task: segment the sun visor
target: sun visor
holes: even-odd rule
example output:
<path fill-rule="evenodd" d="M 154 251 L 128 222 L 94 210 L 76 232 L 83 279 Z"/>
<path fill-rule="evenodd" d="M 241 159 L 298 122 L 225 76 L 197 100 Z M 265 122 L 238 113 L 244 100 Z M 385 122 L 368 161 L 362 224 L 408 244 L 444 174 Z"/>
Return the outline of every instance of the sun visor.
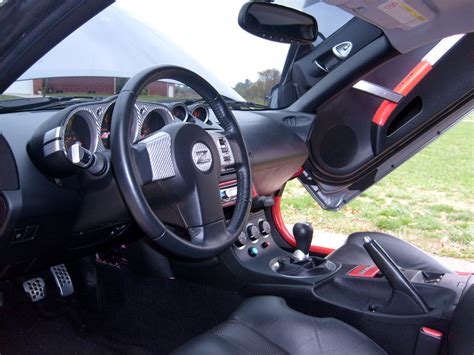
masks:
<path fill-rule="evenodd" d="M 473 5 L 471 0 L 432 0 L 428 1 L 422 0 L 323 0 L 329 4 L 334 5 L 356 16 L 381 28 L 392 44 L 399 52 L 404 53 L 451 35 L 472 32 L 474 28 L 474 22 L 472 18 Z"/>

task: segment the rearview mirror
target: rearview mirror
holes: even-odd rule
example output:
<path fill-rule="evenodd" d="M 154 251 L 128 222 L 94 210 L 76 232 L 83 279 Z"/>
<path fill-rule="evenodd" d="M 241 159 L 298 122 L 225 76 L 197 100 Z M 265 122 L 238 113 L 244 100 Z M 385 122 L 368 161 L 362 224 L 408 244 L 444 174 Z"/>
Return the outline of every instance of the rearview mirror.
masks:
<path fill-rule="evenodd" d="M 313 16 L 297 10 L 283 6 L 271 3 L 257 2 L 248 2 L 241 8 L 238 20 L 239 24 L 243 29 L 252 34 L 265 39 L 282 43 L 301 44 L 306 44 L 311 43 L 316 40 L 318 33 L 318 28 L 316 20 Z"/>

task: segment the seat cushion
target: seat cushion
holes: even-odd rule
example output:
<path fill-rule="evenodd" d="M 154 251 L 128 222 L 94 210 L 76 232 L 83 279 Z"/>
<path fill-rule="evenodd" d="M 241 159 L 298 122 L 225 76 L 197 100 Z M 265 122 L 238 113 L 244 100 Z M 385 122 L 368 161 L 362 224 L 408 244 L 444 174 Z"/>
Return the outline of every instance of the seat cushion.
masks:
<path fill-rule="evenodd" d="M 229 320 L 183 345 L 174 352 L 174 354 L 385 354 L 384 350 L 363 334 L 354 328 L 340 321 L 330 318 L 315 318 L 295 311 L 288 307 L 282 298 L 270 296 L 253 297 L 244 302 L 234 313 Z"/>
<path fill-rule="evenodd" d="M 444 266 L 437 261 L 430 255 L 424 252 L 413 245 L 393 236 L 387 234 L 376 232 L 360 232 L 351 234 L 344 245 L 328 256 L 328 260 L 344 264 L 354 264 L 352 265 L 364 264 L 373 265 L 374 263 L 370 256 L 363 246 L 364 243 L 363 238 L 367 236 L 377 241 L 391 257 L 399 267 L 406 269 L 419 270 L 443 273 L 453 273 L 453 271 Z"/>

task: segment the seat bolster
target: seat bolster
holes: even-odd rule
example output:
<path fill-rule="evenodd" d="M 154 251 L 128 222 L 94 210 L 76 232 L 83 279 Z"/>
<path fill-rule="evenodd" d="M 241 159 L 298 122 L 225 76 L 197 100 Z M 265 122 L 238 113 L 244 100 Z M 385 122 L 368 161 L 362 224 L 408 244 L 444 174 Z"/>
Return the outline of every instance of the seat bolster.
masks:
<path fill-rule="evenodd" d="M 298 312 L 288 307 L 282 298 L 271 296 L 261 296 L 248 299 L 235 311 L 230 320 L 189 342 L 177 350 L 175 354 L 220 353 L 245 354 L 351 354 L 386 354 L 381 348 L 361 332 L 342 322 L 331 318 L 315 318 Z"/>

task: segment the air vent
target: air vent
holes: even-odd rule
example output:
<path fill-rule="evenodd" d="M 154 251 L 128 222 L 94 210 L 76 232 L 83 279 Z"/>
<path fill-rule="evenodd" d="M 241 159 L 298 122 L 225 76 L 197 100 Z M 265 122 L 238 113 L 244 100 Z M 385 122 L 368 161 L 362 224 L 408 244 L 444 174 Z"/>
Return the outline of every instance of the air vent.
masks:
<path fill-rule="evenodd" d="M 8 143 L 4 137 L 0 135 L 0 190 L 17 190 L 19 187 L 17 170 L 14 157 Z"/>
<path fill-rule="evenodd" d="M 283 120 L 286 125 L 291 126 L 297 126 L 297 118 L 294 116 L 288 116 L 290 117 L 285 117 Z"/>
<path fill-rule="evenodd" d="M 312 124 L 311 123 L 313 119 L 311 116 L 288 116 L 283 119 L 283 122 L 287 125 L 293 127 L 300 126 L 304 126 L 310 124 Z"/>

